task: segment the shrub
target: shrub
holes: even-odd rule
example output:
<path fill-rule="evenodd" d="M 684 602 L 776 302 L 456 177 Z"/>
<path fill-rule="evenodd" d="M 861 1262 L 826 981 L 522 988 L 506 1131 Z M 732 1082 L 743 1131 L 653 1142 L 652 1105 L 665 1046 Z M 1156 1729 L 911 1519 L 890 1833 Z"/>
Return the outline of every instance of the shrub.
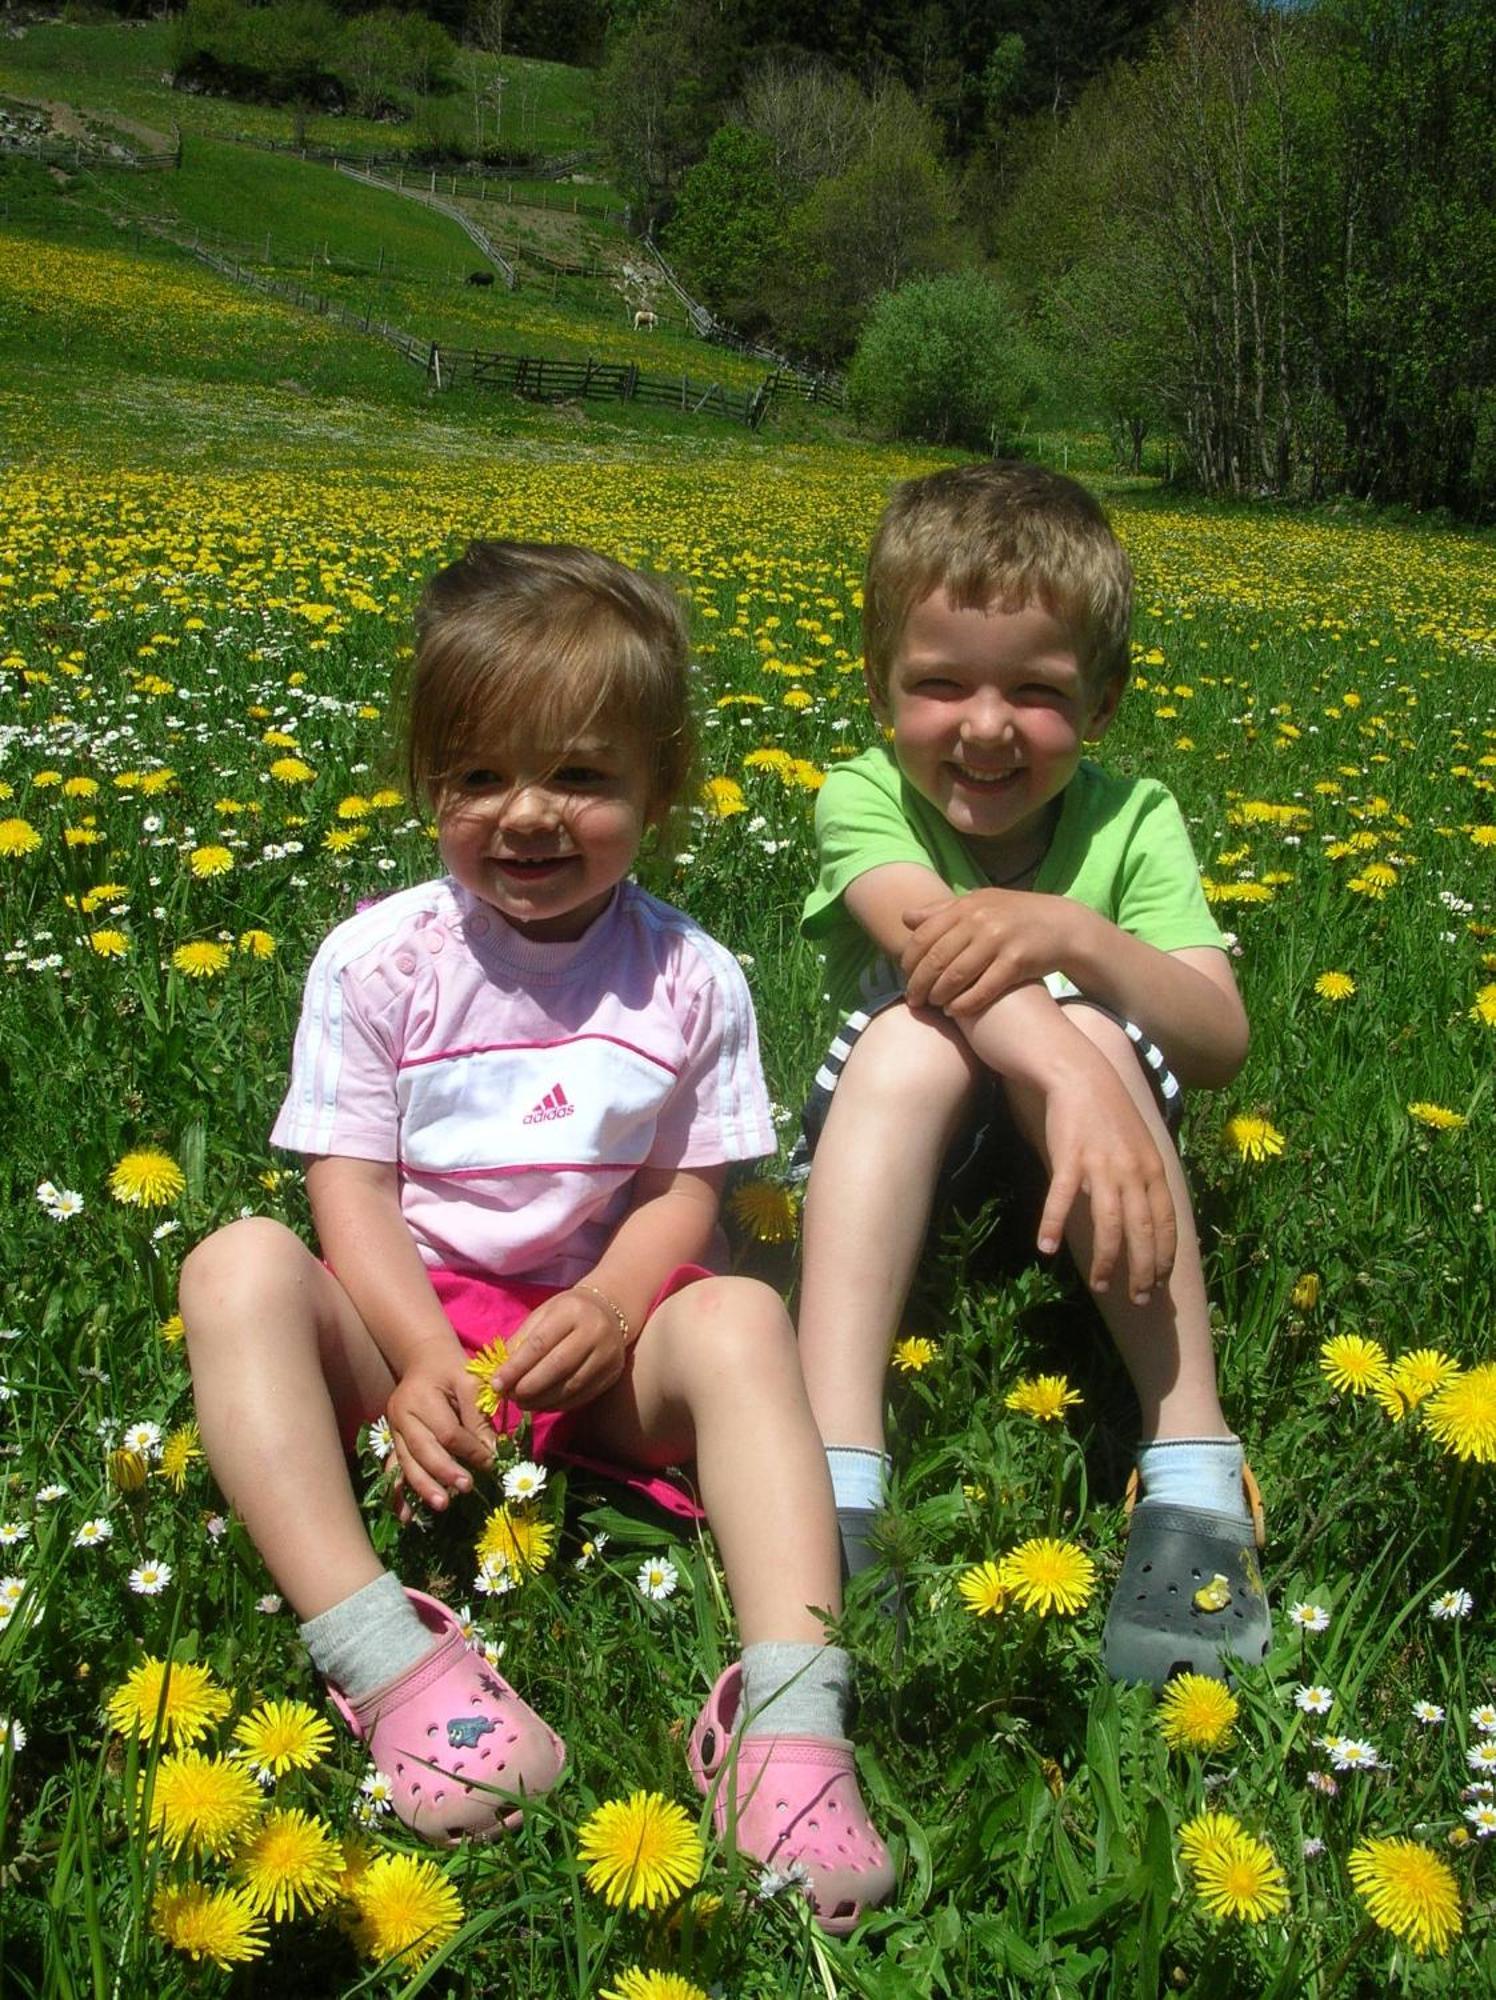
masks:
<path fill-rule="evenodd" d="M 925 442 L 989 446 L 994 432 L 1011 430 L 1038 391 L 1034 364 L 1015 329 L 1014 319 L 996 283 L 976 272 L 965 271 L 912 281 L 879 297 L 870 314 L 848 372 L 848 398 L 854 413 L 888 435 Z"/>

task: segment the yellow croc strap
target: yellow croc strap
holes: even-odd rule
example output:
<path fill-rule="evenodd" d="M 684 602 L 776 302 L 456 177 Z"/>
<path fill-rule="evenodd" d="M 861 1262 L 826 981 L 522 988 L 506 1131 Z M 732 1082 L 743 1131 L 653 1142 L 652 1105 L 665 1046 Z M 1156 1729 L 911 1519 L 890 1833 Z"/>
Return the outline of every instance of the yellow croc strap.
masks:
<path fill-rule="evenodd" d="M 1265 1512 L 1260 1488 L 1250 1465 L 1244 1461 L 1242 1479 L 1244 1495 L 1251 1518 L 1255 1545 L 1260 1551 L 1265 1545 Z M 1134 1466 L 1129 1476 L 1124 1496 L 1124 1518 L 1129 1524 L 1141 1493 L 1140 1471 Z"/>

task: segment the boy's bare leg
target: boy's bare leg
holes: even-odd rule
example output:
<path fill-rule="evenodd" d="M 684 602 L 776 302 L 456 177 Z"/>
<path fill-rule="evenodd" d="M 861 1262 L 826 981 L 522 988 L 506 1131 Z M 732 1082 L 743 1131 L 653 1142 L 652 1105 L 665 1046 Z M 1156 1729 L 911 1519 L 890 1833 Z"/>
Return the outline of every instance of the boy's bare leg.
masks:
<path fill-rule="evenodd" d="M 1138 1110 L 1163 1161 L 1179 1234 L 1171 1277 L 1142 1304 L 1135 1303 L 1122 1277 L 1093 1299 L 1118 1348 L 1138 1396 L 1144 1440 L 1231 1437 L 1218 1397 L 1207 1297 L 1191 1203 L 1179 1158 L 1130 1039 L 1116 1023 L 1091 1008 L 1076 1004 L 1065 1008 L 1065 1018 L 1107 1057 Z M 1020 1129 L 1044 1158 L 1043 1100 L 1037 1091 L 1010 1081 L 1006 1087 Z M 1082 1197 L 1071 1212 L 1065 1238 L 1082 1273 L 1090 1267 L 1092 1231 L 1088 1205 Z"/>
<path fill-rule="evenodd" d="M 236 1221 L 195 1248 L 182 1270 L 181 1300 L 204 1452 L 226 1498 L 237 1511 L 276 1582 L 304 1622 L 346 1599 L 382 1574 L 354 1495 L 344 1451 L 358 1424 L 380 1414 L 394 1385 L 390 1370 L 341 1287 L 295 1235 L 267 1217 Z"/>
<path fill-rule="evenodd" d="M 884 1446 L 884 1382 L 890 1354 L 925 1237 L 940 1167 L 962 1124 L 981 1066 L 961 1034 L 937 1015 L 913 1012 L 901 1003 L 878 1014 L 858 1038 L 837 1085 L 816 1150 L 805 1212 L 799 1323 L 800 1356 L 811 1405 L 825 1445 L 882 1453 Z"/>

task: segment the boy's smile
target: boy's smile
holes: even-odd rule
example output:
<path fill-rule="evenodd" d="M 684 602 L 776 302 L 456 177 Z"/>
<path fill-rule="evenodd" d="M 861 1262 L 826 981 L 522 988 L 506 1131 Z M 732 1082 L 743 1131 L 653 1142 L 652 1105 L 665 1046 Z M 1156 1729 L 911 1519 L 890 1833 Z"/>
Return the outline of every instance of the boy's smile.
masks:
<path fill-rule="evenodd" d="M 1122 687 L 1115 681 L 1098 690 L 1088 687 L 1070 633 L 1038 602 L 1013 611 L 953 608 L 942 588 L 916 605 L 908 616 L 891 670 L 886 702 L 872 696 L 876 714 L 893 729 L 892 750 L 904 776 L 970 845 L 993 877 L 1017 862 L 1038 861 L 1049 830 L 1048 810 L 1076 773 L 1085 740 L 1101 736 L 1112 719 Z"/>

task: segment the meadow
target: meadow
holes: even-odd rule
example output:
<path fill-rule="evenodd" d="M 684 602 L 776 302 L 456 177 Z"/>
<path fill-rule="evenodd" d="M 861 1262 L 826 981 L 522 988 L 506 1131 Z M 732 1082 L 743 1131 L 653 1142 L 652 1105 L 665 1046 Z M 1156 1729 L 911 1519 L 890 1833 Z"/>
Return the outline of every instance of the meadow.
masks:
<path fill-rule="evenodd" d="M 901 1867 L 896 1901 L 837 1943 L 702 1836 L 685 1885 L 656 1904 L 590 1868 L 598 1808 L 643 1791 L 697 1814 L 683 1736 L 734 1642 L 713 1547 L 602 1486 L 558 1475 L 496 1530 L 500 1483 L 405 1531 L 388 1514 L 377 1431 L 357 1460 L 378 1545 L 409 1581 L 448 1597 L 569 1740 L 569 1776 L 513 1839 L 451 1855 L 416 1849 L 382 1811 L 379 1783 L 328 1714 L 284 1608 L 201 1462 L 174 1298 L 181 1258 L 210 1229 L 245 1212 L 308 1222 L 299 1174 L 266 1146 L 311 950 L 359 901 L 433 872 L 432 837 L 394 777 L 388 694 L 421 578 L 474 532 L 585 540 L 673 577 L 689 598 L 699 668 L 702 770 L 688 807 L 643 873 L 743 954 L 785 1149 L 824 1038 L 818 961 L 797 935 L 816 789 L 833 763 L 873 740 L 858 665 L 860 555 L 890 483 L 932 461 L 833 438 L 805 441 L 415 400 L 368 368 L 288 390 L 354 344 L 145 247 L 75 235 L 40 262 L 23 230 L 0 261 L 0 549 L 0 1159 L 0 1883 L 0 1964 L 17 1994 L 372 1993 L 760 2000 L 776 1996 L 1437 1993 L 1496 1984 L 1489 1836 L 1496 1827 L 1496 1638 L 1492 1598 L 1496 1284 L 1491 1085 L 1496 1038 L 1496 715 L 1491 540 L 1413 524 L 1199 507 L 1138 481 L 1106 485 L 1139 578 L 1133 679 L 1105 761 L 1166 779 L 1183 803 L 1255 1024 L 1249 1065 L 1228 1092 L 1189 1104 L 1185 1146 L 1205 1232 L 1225 1394 L 1265 1495 L 1275 1648 L 1224 1700 L 1111 1689 L 1097 1663 L 1136 1422 L 1124 1378 L 1062 1273 L 995 1266 L 973 1225 L 932 1249 L 911 1305 L 891 1391 L 897 1479 L 886 1549 L 909 1606 L 902 1638 L 863 1586 L 844 1619 L 858 1668 L 861 1779 Z M 797 1216 L 768 1161 L 729 1200 L 735 1262 L 791 1286 Z M 1083 1556 L 1073 1608 L 1002 1583 L 1013 1550 L 1048 1537 Z M 75 327 L 71 352 L 36 361 L 35 326 L 52 315 Z M 498 1533 L 518 1552 L 506 1573 L 482 1577 L 475 1548 Z"/>

